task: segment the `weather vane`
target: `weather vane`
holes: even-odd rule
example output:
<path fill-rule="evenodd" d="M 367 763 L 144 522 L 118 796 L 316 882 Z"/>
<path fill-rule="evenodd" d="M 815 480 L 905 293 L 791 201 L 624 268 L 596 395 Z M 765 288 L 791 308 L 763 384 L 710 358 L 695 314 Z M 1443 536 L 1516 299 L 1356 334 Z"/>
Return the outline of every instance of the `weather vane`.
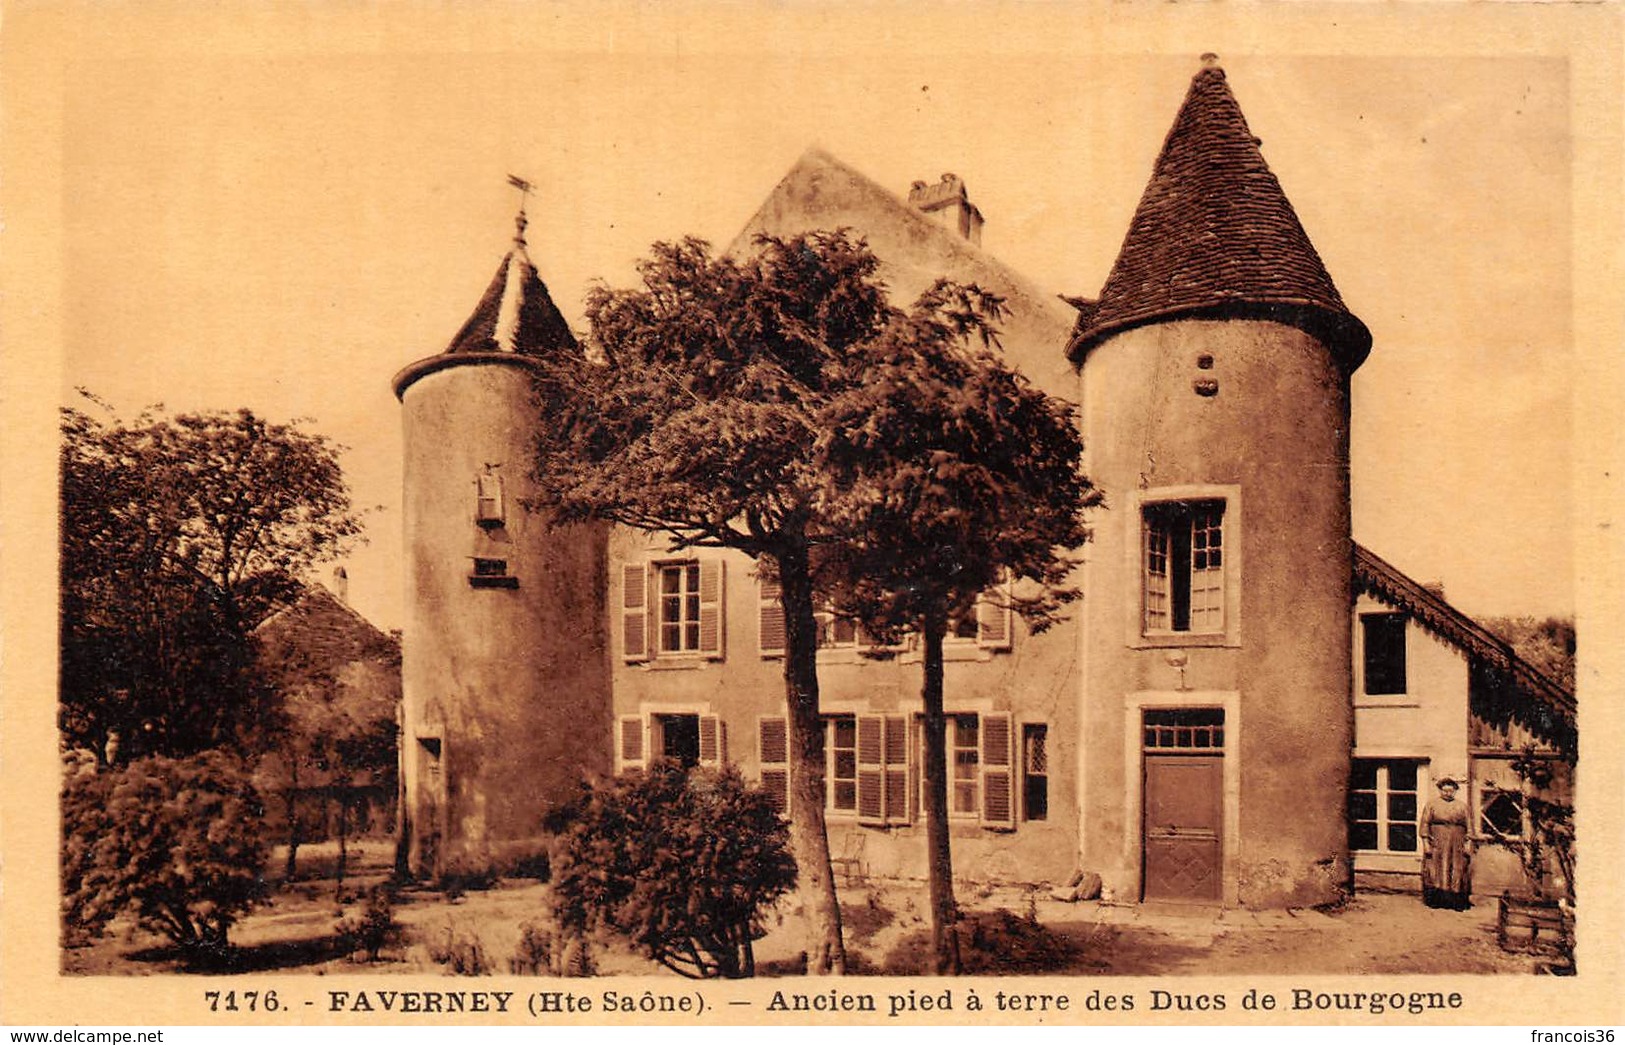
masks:
<path fill-rule="evenodd" d="M 525 231 L 528 221 L 526 214 L 526 209 L 528 198 L 534 190 L 533 184 L 523 178 L 509 173 L 507 182 L 521 192 L 519 211 L 516 217 L 516 232 L 515 241 L 521 245 L 525 244 Z"/>

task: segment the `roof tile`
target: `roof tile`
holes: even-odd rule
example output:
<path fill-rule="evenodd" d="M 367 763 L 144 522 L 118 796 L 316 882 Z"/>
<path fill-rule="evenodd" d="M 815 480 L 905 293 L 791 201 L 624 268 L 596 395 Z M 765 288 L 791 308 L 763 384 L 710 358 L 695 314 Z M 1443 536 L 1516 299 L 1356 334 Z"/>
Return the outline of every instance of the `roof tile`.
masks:
<path fill-rule="evenodd" d="M 1068 348 L 1068 357 L 1078 365 L 1091 349 L 1113 333 L 1154 320 L 1185 316 L 1268 318 L 1307 328 L 1334 348 L 1350 373 L 1370 350 L 1370 331 L 1349 312 L 1258 146 L 1220 68 L 1215 63 L 1199 71 L 1166 139 L 1119 254 L 1094 309 L 1081 314 Z"/>

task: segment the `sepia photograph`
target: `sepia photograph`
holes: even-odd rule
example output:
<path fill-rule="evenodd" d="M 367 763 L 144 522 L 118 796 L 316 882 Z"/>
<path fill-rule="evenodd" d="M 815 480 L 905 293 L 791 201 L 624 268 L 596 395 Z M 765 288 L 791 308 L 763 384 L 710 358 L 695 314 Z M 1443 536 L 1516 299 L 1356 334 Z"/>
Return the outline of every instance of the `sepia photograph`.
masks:
<path fill-rule="evenodd" d="M 1610 704 L 1621 562 L 1610 519 L 1620 428 L 1606 407 L 1618 358 L 1619 10 L 1327 6 L 1203 13 L 1169 6 L 1069 7 L 497 5 L 117 9 L 7 4 L 7 428 L 20 438 L 6 477 L 6 1023 L 693 1023 L 1619 1023 L 1620 711 Z"/>

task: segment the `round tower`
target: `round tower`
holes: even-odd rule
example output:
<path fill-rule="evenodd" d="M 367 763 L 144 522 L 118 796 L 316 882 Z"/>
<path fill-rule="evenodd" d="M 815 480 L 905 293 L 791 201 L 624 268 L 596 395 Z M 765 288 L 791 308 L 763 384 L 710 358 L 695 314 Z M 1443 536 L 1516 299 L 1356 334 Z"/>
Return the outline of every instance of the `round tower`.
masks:
<path fill-rule="evenodd" d="M 1345 306 L 1263 156 L 1215 60 L 1210 56 L 1189 89 L 1099 300 L 1083 302 L 1068 355 L 1081 372 L 1082 418 L 1090 475 L 1108 496 L 1088 555 L 1082 648 L 1085 755 L 1081 758 L 1083 859 L 1120 898 L 1267 907 L 1310 905 L 1339 899 L 1349 882 L 1345 806 L 1352 736 L 1350 615 L 1352 557 L 1349 474 L 1349 378 L 1370 349 L 1370 334 Z"/>
<path fill-rule="evenodd" d="M 581 351 L 527 255 L 522 209 L 513 245 L 475 309 L 446 350 L 413 363 L 392 379 L 404 421 L 404 515 L 408 616 L 403 635 L 402 844 L 411 872 L 424 877 L 510 868 L 539 850 L 542 815 L 585 774 L 609 772 L 610 681 L 605 614 L 607 530 L 598 526 L 559 526 L 529 511 L 533 432 L 544 422 L 531 385 L 538 362 L 551 354 Z"/>

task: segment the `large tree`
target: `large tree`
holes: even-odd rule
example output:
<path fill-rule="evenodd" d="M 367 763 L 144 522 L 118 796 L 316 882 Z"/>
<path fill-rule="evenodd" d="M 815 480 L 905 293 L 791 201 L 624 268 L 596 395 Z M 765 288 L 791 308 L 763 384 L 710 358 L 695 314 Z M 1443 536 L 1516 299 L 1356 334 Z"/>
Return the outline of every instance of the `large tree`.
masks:
<path fill-rule="evenodd" d="M 868 348 L 864 384 L 844 390 L 824 413 L 817 457 L 826 485 L 817 509 L 847 540 L 831 554 L 825 570 L 836 610 L 856 617 L 878 636 L 914 631 L 923 641 L 924 780 L 932 938 L 938 974 L 959 971 L 947 803 L 943 643 L 952 626 L 976 613 L 978 598 L 1012 608 L 1037 632 L 1055 621 L 1060 608 L 1079 594 L 1067 581 L 1074 562 L 1069 553 L 1088 538 L 1083 513 L 1101 499 L 1081 469 L 1082 445 L 1071 404 L 1042 393 L 1004 363 L 995 349 L 1002 301 L 977 287 L 938 282 Z"/>
<path fill-rule="evenodd" d="M 67 409 L 61 424 L 61 725 L 69 742 L 121 763 L 151 752 L 178 757 L 205 749 L 239 744 L 267 708 L 264 691 L 253 682 L 248 632 L 270 606 L 293 591 L 297 576 L 313 564 L 336 555 L 361 532 L 338 462 L 338 447 L 294 424 L 272 424 L 247 410 L 166 415 L 148 411 L 128 423 Z"/>
<path fill-rule="evenodd" d="M 778 579 L 786 630 L 784 677 L 789 720 L 791 841 L 808 915 L 808 969 L 812 973 L 844 972 L 845 957 L 824 819 L 822 722 L 819 716 L 813 562 L 819 548 L 840 539 L 815 508 L 822 480 L 813 458 L 823 409 L 862 379 L 863 346 L 881 336 L 894 317 L 868 247 L 844 233 L 814 232 L 787 239 L 761 237 L 747 257 L 716 256 L 698 240 L 656 245 L 640 267 L 643 286 L 619 290 L 595 288 L 586 303 L 597 364 L 559 360 L 542 372 L 539 387 L 552 412 L 539 443 L 537 468 L 546 506 L 567 518 L 598 518 L 670 536 L 672 548 L 721 547 L 749 554 Z"/>

